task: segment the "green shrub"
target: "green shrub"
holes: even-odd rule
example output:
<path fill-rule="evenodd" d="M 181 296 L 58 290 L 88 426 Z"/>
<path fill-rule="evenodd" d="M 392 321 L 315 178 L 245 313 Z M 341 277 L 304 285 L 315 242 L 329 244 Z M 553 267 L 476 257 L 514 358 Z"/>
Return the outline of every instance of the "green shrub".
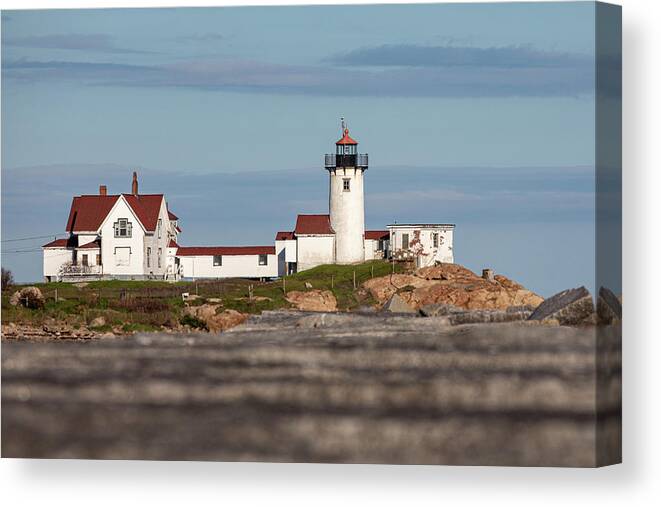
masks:
<path fill-rule="evenodd" d="M 207 324 L 202 320 L 197 317 L 187 314 L 180 319 L 180 323 L 183 325 L 186 325 L 192 328 L 199 329 L 208 330 Z"/>

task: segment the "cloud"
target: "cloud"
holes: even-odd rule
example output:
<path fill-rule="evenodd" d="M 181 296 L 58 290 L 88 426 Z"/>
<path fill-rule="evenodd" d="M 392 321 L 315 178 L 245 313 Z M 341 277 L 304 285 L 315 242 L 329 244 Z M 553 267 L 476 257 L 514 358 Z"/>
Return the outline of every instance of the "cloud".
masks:
<path fill-rule="evenodd" d="M 68 34 L 53 34 L 37 36 L 28 36 L 9 38 L 3 40 L 3 45 L 26 48 L 43 49 L 70 50 L 117 54 L 146 54 L 151 52 L 118 47 L 114 44 L 114 38 L 107 34 L 98 33 L 86 34 L 79 34 L 72 33 Z"/>
<path fill-rule="evenodd" d="M 521 68 L 578 68 L 591 66 L 593 61 L 589 55 L 561 52 L 552 52 L 539 50 L 530 45 L 491 47 L 487 48 L 449 45 L 443 46 L 402 45 L 385 45 L 357 49 L 330 57 L 328 61 L 337 65 L 352 66 L 372 66 L 389 67 L 393 66 L 410 67 L 467 67 L 516 69 Z"/>
<path fill-rule="evenodd" d="M 575 96 L 592 93 L 594 89 L 594 71 L 592 66 L 578 67 L 487 67 L 459 66 L 451 68 L 433 67 L 348 68 L 340 69 L 327 65 L 288 65 L 246 60 L 228 59 L 195 60 L 159 65 L 129 65 L 109 63 L 92 63 L 68 61 L 36 61 L 22 60 L 8 61 L 4 59 L 2 66 L 4 78 L 36 82 L 46 82 L 56 80 L 67 80 L 89 85 L 148 87 L 160 88 L 173 87 L 240 92 L 335 96 L 408 97 L 536 97 Z"/>

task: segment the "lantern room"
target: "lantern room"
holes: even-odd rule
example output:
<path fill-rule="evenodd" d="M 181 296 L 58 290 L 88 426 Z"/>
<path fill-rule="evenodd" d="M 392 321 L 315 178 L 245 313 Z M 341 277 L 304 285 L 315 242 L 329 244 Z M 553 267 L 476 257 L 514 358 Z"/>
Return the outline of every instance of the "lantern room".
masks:
<path fill-rule="evenodd" d="M 342 137 L 336 143 L 336 150 L 335 154 L 326 154 L 325 159 L 325 167 L 330 170 L 338 167 L 342 168 L 355 167 L 353 168 L 367 169 L 368 163 L 368 154 L 359 154 L 357 148 L 358 142 L 349 135 L 349 130 L 345 125 L 343 120 L 342 125 Z"/>

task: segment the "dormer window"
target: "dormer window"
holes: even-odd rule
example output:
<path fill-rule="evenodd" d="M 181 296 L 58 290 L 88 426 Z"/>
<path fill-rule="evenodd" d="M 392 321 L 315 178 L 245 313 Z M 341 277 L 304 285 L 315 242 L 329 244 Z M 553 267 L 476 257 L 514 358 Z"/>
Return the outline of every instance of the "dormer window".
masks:
<path fill-rule="evenodd" d="M 114 224 L 114 234 L 115 238 L 130 238 L 132 235 L 132 223 L 127 220 L 129 219 L 121 218 L 116 222 Z"/>

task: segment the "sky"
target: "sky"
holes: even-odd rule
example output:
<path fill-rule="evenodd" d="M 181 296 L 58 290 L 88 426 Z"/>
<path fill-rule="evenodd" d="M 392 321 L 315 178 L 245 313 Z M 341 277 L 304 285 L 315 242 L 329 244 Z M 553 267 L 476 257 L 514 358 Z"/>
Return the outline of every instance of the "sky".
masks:
<path fill-rule="evenodd" d="M 110 192 L 129 191 L 131 170 L 139 170 L 142 189 L 164 193 L 183 224 L 182 244 L 270 244 L 276 231 L 292 227 L 297 212 L 327 212 L 327 179 L 321 161 L 339 136 L 339 117 L 345 117 L 361 152 L 371 155 L 366 184 L 366 223 L 375 229 L 394 221 L 456 222 L 455 260 L 476 270 L 489 266 L 546 296 L 573 285 L 594 285 L 595 49 L 594 3 L 467 4 L 17 11 L 2 11 L 2 262 L 20 280 L 37 280 L 42 275 L 38 241 L 24 243 L 7 240 L 63 233 L 72 195 L 97 192 L 99 184 L 107 183 Z"/>

